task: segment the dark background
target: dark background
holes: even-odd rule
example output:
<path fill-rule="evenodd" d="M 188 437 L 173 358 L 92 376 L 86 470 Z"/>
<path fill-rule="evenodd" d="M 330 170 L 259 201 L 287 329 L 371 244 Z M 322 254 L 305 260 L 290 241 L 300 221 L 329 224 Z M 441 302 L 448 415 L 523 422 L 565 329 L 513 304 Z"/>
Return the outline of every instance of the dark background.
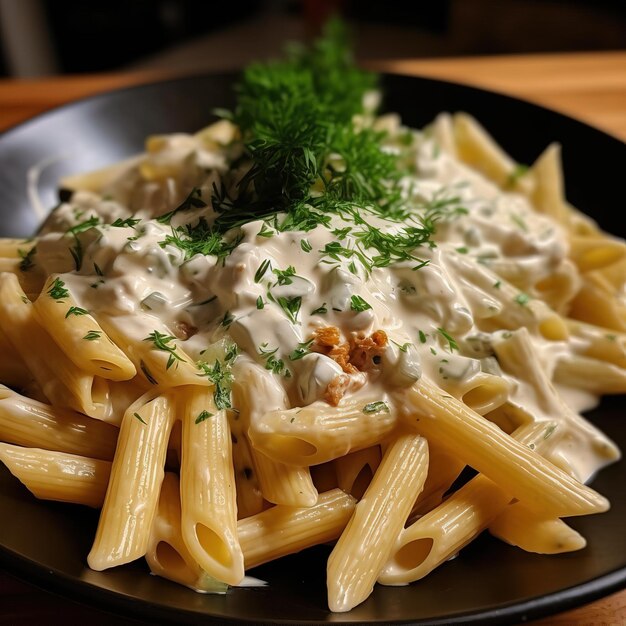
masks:
<path fill-rule="evenodd" d="M 276 55 L 286 39 L 308 39 L 316 34 L 325 16 L 334 11 L 344 16 L 351 25 L 356 36 L 358 58 L 372 59 L 619 49 L 626 47 L 626 0 L 439 0 L 431 1 L 411 0 L 403 2 L 372 0 L 239 0 L 231 1 L 185 0 L 0 0 L 0 76 L 36 76 L 56 74 L 146 69 L 222 70 L 240 67 L 252 59 Z"/>

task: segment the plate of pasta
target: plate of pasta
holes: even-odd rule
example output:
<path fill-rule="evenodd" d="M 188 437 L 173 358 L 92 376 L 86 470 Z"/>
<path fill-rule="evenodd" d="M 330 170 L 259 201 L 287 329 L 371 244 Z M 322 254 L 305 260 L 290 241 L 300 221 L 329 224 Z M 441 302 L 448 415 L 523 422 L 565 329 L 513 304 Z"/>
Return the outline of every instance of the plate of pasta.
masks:
<path fill-rule="evenodd" d="M 178 623 L 239 620 L 261 623 L 382 622 L 445 623 L 519 621 L 583 603 L 626 584 L 625 470 L 618 448 L 626 446 L 622 398 L 599 398 L 626 392 L 626 231 L 617 211 L 626 146 L 605 134 L 556 113 L 501 95 L 434 80 L 369 74 L 352 65 L 339 24 L 308 49 L 295 49 L 282 61 L 251 65 L 241 76 L 217 75 L 185 78 L 113 92 L 61 108 L 17 127 L 0 138 L 0 462 L 0 560 L 11 571 L 48 588 L 120 613 Z"/>

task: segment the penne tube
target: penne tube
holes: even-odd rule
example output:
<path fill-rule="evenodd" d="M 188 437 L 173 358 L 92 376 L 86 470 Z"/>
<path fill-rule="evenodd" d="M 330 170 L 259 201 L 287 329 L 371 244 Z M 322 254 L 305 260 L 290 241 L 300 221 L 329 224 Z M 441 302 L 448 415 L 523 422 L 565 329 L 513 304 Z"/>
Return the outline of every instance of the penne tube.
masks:
<path fill-rule="evenodd" d="M 111 474 L 93 545 L 87 560 L 91 568 L 100 571 L 135 560 L 146 554 L 150 531 L 156 512 L 159 494 L 164 474 L 163 470 L 169 436 L 175 416 L 175 409 L 173 399 L 165 394 L 142 405 L 143 399 L 130 406 L 125 414 L 121 425 L 118 443 L 111 470 Z"/>
<path fill-rule="evenodd" d="M 252 447 L 242 429 L 240 421 L 230 418 L 233 464 L 235 476 L 238 519 L 245 518 L 261 512 L 264 508 L 264 499 L 261 491 L 252 456 Z"/>
<path fill-rule="evenodd" d="M 593 358 L 575 355 L 569 355 L 558 360 L 554 370 L 554 381 L 567 386 L 579 389 L 583 389 L 597 395 L 626 393 L 626 370 L 611 363 Z"/>
<path fill-rule="evenodd" d="M 571 236 L 570 241 L 570 257 L 578 267 L 581 272 L 585 272 L 599 270 L 615 264 L 624 259 L 626 255 L 626 243 L 606 236 L 590 237 Z"/>
<path fill-rule="evenodd" d="M 426 510 L 417 503 L 412 518 L 419 511 L 424 511 L 423 515 L 414 521 L 400 533 L 392 554 L 377 581 L 386 585 L 403 585 L 422 578 L 444 562 L 451 558 L 463 547 L 469 543 L 489 525 L 511 502 L 511 496 L 484 475 L 478 475 L 448 497 L 431 510 Z M 531 423 L 517 429 L 514 434 L 515 439 L 525 446 L 544 452 L 550 446 L 544 435 L 544 425 Z"/>
<path fill-rule="evenodd" d="M 517 165 L 500 147 L 480 124 L 471 116 L 465 113 L 456 113 L 453 117 L 453 125 L 456 151 L 460 160 L 483 174 L 501 187 L 508 187 Z"/>
<path fill-rule="evenodd" d="M 216 409 L 211 389 L 191 386 L 182 390 L 184 401 L 182 432 L 182 455 L 180 481 L 182 513 L 181 526 L 183 539 L 190 553 L 201 568 L 214 578 L 232 585 L 239 584 L 244 576 L 243 557 L 237 535 L 237 514 L 235 484 L 232 459 L 231 436 L 225 411 Z"/>
<path fill-rule="evenodd" d="M 113 426 L 73 411 L 57 408 L 21 395 L 4 386 L 0 386 L 0 440 L 22 446 L 33 447 L 107 460 L 113 459 L 119 430 Z"/>
<path fill-rule="evenodd" d="M 615 288 L 601 275 L 595 272 L 590 272 L 583 276 L 581 288 L 572 300 L 568 315 L 577 320 L 623 333 L 626 333 L 626 307 L 620 303 L 616 297 Z"/>
<path fill-rule="evenodd" d="M 102 506 L 110 474 L 111 462 L 60 452 L 45 450 L 38 448 L 26 448 L 3 443 L 0 443 L 0 459 L 14 476 L 20 480 L 36 498 L 86 505 L 97 508 Z"/>
<path fill-rule="evenodd" d="M 145 557 L 152 573 L 186 586 L 198 592 L 225 593 L 228 586 L 214 579 L 204 572 L 194 559 L 183 541 L 181 529 L 181 508 L 178 476 L 167 471 L 162 484 L 158 504 L 157 512 L 150 532 L 150 536 Z"/>
<path fill-rule="evenodd" d="M 438 442 L 429 440 L 429 463 L 428 474 L 424 486 L 415 503 L 409 517 L 409 521 L 413 521 L 416 516 L 422 515 L 440 504 L 445 494 L 464 469 L 465 465 L 459 458 L 448 453 Z"/>
<path fill-rule="evenodd" d="M 140 341 L 135 340 L 145 334 L 146 325 L 145 320 L 133 315 L 108 316 L 102 315 L 98 319 L 105 332 L 130 360 L 147 382 L 163 389 L 184 385 L 209 386 L 211 383 L 194 362 L 184 351 L 169 331 L 154 318 L 154 330 Z"/>
<path fill-rule="evenodd" d="M 428 468 L 428 444 L 424 438 L 412 434 L 403 434 L 391 443 L 386 451 L 373 479 L 329 557 L 327 568 L 328 601 L 331 611 L 345 612 L 363 602 L 370 594 L 381 570 L 391 555 L 396 540 L 405 523 L 412 506 L 423 487 Z"/>
<path fill-rule="evenodd" d="M 482 311 L 480 316 L 483 320 L 483 325 L 490 329 L 514 329 L 524 327 L 535 329 L 544 337 L 551 340 L 565 340 L 568 336 L 567 328 L 561 316 L 550 309 L 543 301 L 533 299 L 513 286 L 485 267 L 476 263 L 464 255 L 450 258 L 454 268 L 463 279 L 462 287 L 471 297 L 475 297 L 477 288 L 493 300 L 493 304 Z"/>
<path fill-rule="evenodd" d="M 253 449 L 252 456 L 262 494 L 268 502 L 290 506 L 312 506 L 317 502 L 318 492 L 311 477 L 311 473 L 308 467 L 299 467 L 287 465 L 276 461 Z"/>
<path fill-rule="evenodd" d="M 543 554 L 557 554 L 579 550 L 586 546 L 586 541 L 579 533 L 557 518 L 546 518 L 525 507 L 519 503 L 508 505 L 489 525 L 489 533 L 511 545 L 519 547 L 528 552 Z"/>
<path fill-rule="evenodd" d="M 71 361 L 64 354 L 40 324 L 35 314 L 34 308 L 21 289 L 14 275 L 4 273 L 0 275 L 0 325 L 4 330 L 11 328 L 11 334 L 7 335 L 15 350 L 21 357 L 46 396 L 53 405 L 77 410 L 97 419 L 106 420 L 111 414 L 111 406 L 107 381 L 82 371 Z"/>
<path fill-rule="evenodd" d="M 404 402 L 407 408 L 404 414 L 405 422 L 426 437 L 436 439 L 445 447 L 475 469 L 493 480 L 504 490 L 536 510 L 541 510 L 552 516 L 581 515 L 608 510 L 608 502 L 604 497 L 579 482 L 506 434 L 502 430 L 450 396 L 443 395 L 430 381 L 422 378 L 418 384 L 403 394 L 399 401 Z"/>
<path fill-rule="evenodd" d="M 121 381 L 132 379 L 137 373 L 135 367 L 125 354 L 115 345 L 102 329 L 94 317 L 86 310 L 78 306 L 70 291 L 66 289 L 62 280 L 56 275 L 50 275 L 47 280 L 41 294 L 33 304 L 42 326 L 49 331 L 53 339 L 68 358 L 80 369 L 90 374 L 110 380 Z"/>
<path fill-rule="evenodd" d="M 351 494 L 358 500 L 360 500 L 368 487 L 381 461 L 381 452 L 379 446 L 374 446 L 347 455 L 336 459 L 333 463 L 337 479 L 337 486 L 346 492 Z"/>
<path fill-rule="evenodd" d="M 334 540 L 340 535 L 353 514 L 355 503 L 355 499 L 338 488 L 320 494 L 317 503 L 310 507 L 292 507 L 277 505 L 253 516 L 238 521 L 238 534 L 244 556 L 246 570 L 281 557 L 298 552 L 309 547 Z"/>
<path fill-rule="evenodd" d="M 551 217 L 565 227 L 569 227 L 569 221 L 570 217 L 565 199 L 561 157 L 561 146 L 556 143 L 551 143 L 532 166 L 531 171 L 535 184 L 531 199 L 536 210 Z"/>
<path fill-rule="evenodd" d="M 614 364 L 621 368 L 626 368 L 626 334 L 617 333 L 609 329 L 571 319 L 566 319 L 567 326 L 572 337 L 578 340 L 572 343 L 573 350 L 582 355 Z"/>
<path fill-rule="evenodd" d="M 316 402 L 302 408 L 270 411 L 264 415 L 262 420 L 255 421 L 250 425 L 249 435 L 253 446 L 271 458 L 284 463 L 297 466 L 320 464 L 345 455 L 349 452 L 372 446 L 389 434 L 396 425 L 396 415 L 387 403 L 372 398 L 368 400 L 352 401 L 336 407 L 330 407 L 326 402 Z"/>
<path fill-rule="evenodd" d="M 509 495 L 484 476 L 479 475 L 449 497 L 432 511 L 428 512 L 399 534 L 399 538 L 393 549 L 393 554 L 378 577 L 378 582 L 385 585 L 402 585 L 421 579 L 456 553 L 475 538 L 504 508 L 511 499 Z"/>
<path fill-rule="evenodd" d="M 275 504 L 298 506 L 312 506 L 316 502 L 318 493 L 312 480 L 309 468 L 302 466 L 291 466 L 266 456 L 262 451 L 250 447 L 251 467 L 265 500 Z M 244 437 L 248 440 L 249 425 L 262 419 L 262 414 L 275 409 L 283 409 L 289 405 L 285 392 L 266 371 L 252 363 L 240 363 L 235 366 L 234 398 L 239 411 L 237 429 L 243 431 Z"/>

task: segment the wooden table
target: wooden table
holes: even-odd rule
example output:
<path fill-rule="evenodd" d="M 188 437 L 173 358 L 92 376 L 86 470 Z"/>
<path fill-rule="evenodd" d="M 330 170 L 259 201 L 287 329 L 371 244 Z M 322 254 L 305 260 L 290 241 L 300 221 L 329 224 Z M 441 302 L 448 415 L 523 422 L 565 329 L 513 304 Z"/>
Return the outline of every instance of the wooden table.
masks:
<path fill-rule="evenodd" d="M 626 141 L 626 52 L 594 53 L 424 60 L 404 60 L 372 64 L 373 68 L 383 71 L 420 75 L 470 84 L 517 96 L 563 112 L 597 127 Z M 41 112 L 75 99 L 112 89 L 171 77 L 165 72 L 136 73 L 80 76 L 21 81 L 0 80 L 0 131 Z M 0 623 L 28 625 L 46 622 L 53 623 L 56 615 L 64 614 L 64 621 L 71 623 L 87 622 L 95 626 L 111 623 L 110 618 L 102 614 L 42 592 L 0 573 Z M 591 626 L 626 624 L 626 590 L 581 608 L 532 623 L 537 626 L 550 624 L 564 626 L 582 625 Z M 132 621 L 116 620 L 116 624 L 132 624 Z"/>

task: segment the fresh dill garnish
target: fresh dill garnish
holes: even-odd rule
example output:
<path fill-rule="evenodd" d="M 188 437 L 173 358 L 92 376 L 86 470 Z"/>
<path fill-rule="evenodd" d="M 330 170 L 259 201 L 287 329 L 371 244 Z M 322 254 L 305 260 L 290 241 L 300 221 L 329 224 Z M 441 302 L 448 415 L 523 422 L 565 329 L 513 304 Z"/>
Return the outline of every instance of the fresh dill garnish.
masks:
<path fill-rule="evenodd" d="M 283 270 L 277 269 L 272 269 L 273 273 L 277 276 L 277 285 L 281 286 L 284 285 L 288 285 L 293 283 L 292 277 L 296 275 L 296 271 L 293 266 L 289 266 L 287 269 Z"/>
<path fill-rule="evenodd" d="M 208 410 L 204 410 L 199 413 L 195 420 L 195 424 L 199 424 L 207 419 L 211 417 L 213 417 L 214 414 L 207 411 Z"/>
<path fill-rule="evenodd" d="M 259 354 L 265 361 L 265 369 L 279 375 L 284 373 L 285 367 L 285 362 L 281 359 L 277 359 L 275 356 L 279 348 L 269 349 L 267 348 L 267 344 L 263 344 L 259 349 Z"/>
<path fill-rule="evenodd" d="M 240 242 L 242 237 L 240 233 L 228 239 L 211 227 L 205 218 L 201 217 L 195 225 L 186 224 L 173 229 L 171 235 L 167 235 L 163 241 L 159 244 L 162 248 L 169 244 L 177 247 L 185 253 L 185 259 L 189 259 L 198 254 L 216 256 L 219 261 L 225 259 Z"/>
<path fill-rule="evenodd" d="M 528 232 L 528 227 L 524 219 L 519 215 L 515 213 L 511 213 L 509 216 L 512 221 L 524 232 Z"/>
<path fill-rule="evenodd" d="M 100 219 L 96 216 L 93 216 L 88 219 L 70 228 L 65 232 L 68 234 L 77 235 L 97 226 L 101 223 Z"/>
<path fill-rule="evenodd" d="M 60 278 L 56 278 L 51 285 L 47 293 L 52 298 L 58 301 L 61 301 L 69 297 L 69 291 L 65 288 L 65 284 Z"/>
<path fill-rule="evenodd" d="M 23 272 L 30 270 L 35 265 L 34 258 L 37 253 L 37 245 L 28 250 L 27 252 L 21 249 L 18 249 L 18 253 L 21 259 L 22 259 L 19 265 L 19 269 Z"/>
<path fill-rule="evenodd" d="M 259 309 L 259 310 L 264 308 L 265 304 L 263 300 L 262 296 L 259 296 L 256 301 L 256 308 Z"/>
<path fill-rule="evenodd" d="M 199 361 L 197 365 L 200 371 L 199 376 L 205 376 L 213 383 L 215 387 L 213 395 L 216 407 L 220 410 L 228 409 L 232 408 L 231 393 L 231 389 L 233 378 L 231 370 L 233 364 L 237 357 L 238 351 L 236 344 L 232 344 L 227 348 L 223 359 L 216 359 L 212 365 Z"/>
<path fill-rule="evenodd" d="M 178 361 L 182 362 L 186 361 L 176 352 L 178 346 L 174 345 L 170 345 L 172 341 L 175 341 L 175 337 L 161 333 L 155 330 L 146 337 L 144 341 L 152 342 L 154 349 L 166 352 L 169 354 L 166 366 L 166 370 L 169 370 L 172 365 Z"/>
<path fill-rule="evenodd" d="M 289 358 L 292 362 L 293 361 L 301 359 L 305 356 L 311 352 L 310 348 L 314 340 L 315 339 L 311 339 L 304 342 L 298 343 L 298 346 L 290 353 Z"/>
<path fill-rule="evenodd" d="M 520 292 L 514 297 L 514 301 L 521 306 L 526 306 L 530 300 L 530 296 L 524 292 Z"/>
<path fill-rule="evenodd" d="M 321 306 L 311 311 L 310 315 L 322 315 L 327 313 L 328 311 L 326 306 L 326 302 L 324 302 Z"/>
<path fill-rule="evenodd" d="M 409 347 L 412 345 L 409 341 L 401 345 L 394 341 L 392 342 L 397 346 L 400 351 L 404 353 L 408 352 Z"/>
<path fill-rule="evenodd" d="M 87 315 L 89 312 L 81 307 L 73 306 L 68 309 L 68 310 L 65 316 L 65 319 L 72 315 L 77 316 Z"/>
<path fill-rule="evenodd" d="M 381 413 L 379 412 L 389 413 L 390 411 L 389 407 L 386 402 L 382 401 L 375 402 L 369 403 L 363 407 L 362 412 L 365 414 Z"/>
<path fill-rule="evenodd" d="M 421 344 L 425 344 L 427 340 L 427 335 L 421 330 L 418 331 L 419 340 Z"/>
<path fill-rule="evenodd" d="M 493 285 L 494 288 L 496 289 L 500 289 L 501 285 L 501 280 L 497 280 Z"/>
<path fill-rule="evenodd" d="M 279 297 L 274 300 L 282 309 L 293 324 L 298 323 L 298 316 L 302 302 L 302 296 L 297 296 L 295 297 Z"/>
<path fill-rule="evenodd" d="M 356 312 L 360 312 L 368 310 L 372 308 L 370 304 L 365 301 L 361 296 L 356 295 L 352 295 L 350 303 L 350 309 Z"/>
<path fill-rule="evenodd" d="M 188 211 L 194 208 L 203 208 L 207 206 L 207 203 L 202 199 L 201 190 L 198 188 L 194 187 L 189 194 L 181 204 L 173 210 L 162 215 L 156 218 L 157 222 L 164 224 L 170 224 L 172 217 L 182 211 Z"/>
<path fill-rule="evenodd" d="M 133 415 L 135 418 L 145 425 L 147 425 L 147 422 L 145 421 L 144 420 L 139 413 L 135 412 L 134 411 Z"/>
<path fill-rule="evenodd" d="M 275 231 L 268 227 L 268 226 L 267 222 L 263 222 L 261 229 L 257 234 L 257 236 L 268 238 L 272 237 L 276 234 Z"/>
<path fill-rule="evenodd" d="M 101 331 L 93 330 L 91 330 L 87 332 L 87 333 L 83 338 L 84 340 L 93 341 L 101 338 Z"/>
<path fill-rule="evenodd" d="M 104 274 L 100 267 L 94 262 L 93 264 L 95 273 L 99 276 L 104 276 Z"/>
<path fill-rule="evenodd" d="M 255 274 L 254 280 L 255 284 L 260 282 L 267 271 L 271 267 L 271 263 L 269 259 L 265 259 L 261 264 L 257 270 Z"/>
<path fill-rule="evenodd" d="M 109 225 L 112 227 L 129 228 L 127 227 L 133 228 L 142 220 L 139 218 L 134 218 L 130 217 L 125 219 L 118 218 L 113 222 Z"/>
<path fill-rule="evenodd" d="M 80 270 L 82 266 L 83 256 L 83 249 L 81 241 L 75 235 L 75 243 L 73 247 L 69 249 L 71 255 L 72 255 L 75 265 L 76 272 Z"/>
<path fill-rule="evenodd" d="M 446 340 L 451 351 L 459 350 L 458 344 L 454 338 L 442 327 L 438 327 L 437 330 L 442 337 Z"/>
<path fill-rule="evenodd" d="M 303 239 L 301 240 L 300 241 L 300 246 L 303 251 L 307 253 L 311 252 L 312 248 L 312 247 L 308 239 Z"/>

